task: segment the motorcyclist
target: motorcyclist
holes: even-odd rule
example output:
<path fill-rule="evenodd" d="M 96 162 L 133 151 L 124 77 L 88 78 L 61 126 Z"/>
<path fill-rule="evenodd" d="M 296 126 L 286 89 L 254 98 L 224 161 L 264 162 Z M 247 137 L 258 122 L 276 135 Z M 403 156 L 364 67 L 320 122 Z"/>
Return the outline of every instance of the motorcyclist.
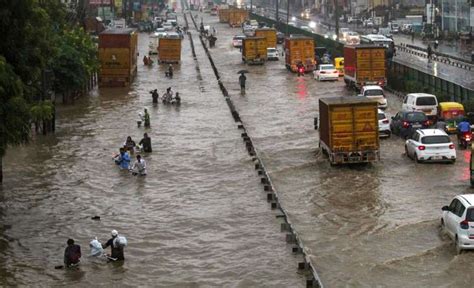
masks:
<path fill-rule="evenodd" d="M 302 61 L 298 62 L 297 66 L 297 70 L 298 76 L 304 75 L 304 66 L 302 62 L 300 62 Z"/>
<path fill-rule="evenodd" d="M 168 69 L 168 71 L 166 73 L 167 76 L 171 78 L 173 77 L 173 68 L 172 64 L 169 64 Z"/>
<path fill-rule="evenodd" d="M 459 124 L 458 122 L 457 128 L 458 132 L 457 137 L 458 135 L 458 141 L 460 142 L 464 134 L 471 132 L 471 130 L 470 123 L 466 120 L 468 119 L 464 118 L 463 119 Z"/>

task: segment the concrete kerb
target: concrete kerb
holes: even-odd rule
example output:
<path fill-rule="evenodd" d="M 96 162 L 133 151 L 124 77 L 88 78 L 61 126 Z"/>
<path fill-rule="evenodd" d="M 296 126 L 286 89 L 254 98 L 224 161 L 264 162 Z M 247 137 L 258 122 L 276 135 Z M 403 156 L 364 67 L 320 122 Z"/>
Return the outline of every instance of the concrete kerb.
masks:
<path fill-rule="evenodd" d="M 279 217 L 284 218 L 285 223 L 289 233 L 286 234 L 286 241 L 295 245 L 304 256 L 306 270 L 310 270 L 312 277 L 307 280 L 307 287 L 323 287 L 323 285 L 316 270 L 314 265 L 306 254 L 303 241 L 298 235 L 289 219 L 287 211 L 282 207 L 279 201 L 279 197 L 270 177 L 268 174 L 259 154 L 253 146 L 251 138 L 242 122 L 238 113 L 223 84 L 220 80 L 219 74 L 208 48 L 205 44 L 202 36 L 200 36 L 201 42 L 212 67 L 220 88 L 223 93 L 230 110 L 238 124 L 238 129 L 243 129 L 244 133 L 241 133 L 247 148 L 250 155 L 254 157 L 253 160 L 259 162 L 255 164 L 255 169 L 261 173 L 261 182 L 264 186 L 264 190 L 267 191 L 267 199 L 271 204 L 271 209 L 279 209 L 284 215 L 276 215 Z M 197 27 L 195 20 L 192 14 L 190 14 L 191 19 L 196 29 Z"/>

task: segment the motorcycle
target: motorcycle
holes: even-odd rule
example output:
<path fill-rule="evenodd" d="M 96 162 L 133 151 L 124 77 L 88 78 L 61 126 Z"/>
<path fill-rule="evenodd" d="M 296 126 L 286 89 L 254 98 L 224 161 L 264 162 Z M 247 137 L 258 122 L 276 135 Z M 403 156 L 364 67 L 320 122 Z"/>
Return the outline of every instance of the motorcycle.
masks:
<path fill-rule="evenodd" d="M 458 137 L 458 143 L 462 148 L 467 149 L 469 145 L 470 146 L 471 146 L 472 140 L 472 132 L 462 132 Z"/>
<path fill-rule="evenodd" d="M 167 77 L 171 79 L 172 77 L 173 79 L 173 72 L 171 71 L 165 71 L 165 77 Z"/>

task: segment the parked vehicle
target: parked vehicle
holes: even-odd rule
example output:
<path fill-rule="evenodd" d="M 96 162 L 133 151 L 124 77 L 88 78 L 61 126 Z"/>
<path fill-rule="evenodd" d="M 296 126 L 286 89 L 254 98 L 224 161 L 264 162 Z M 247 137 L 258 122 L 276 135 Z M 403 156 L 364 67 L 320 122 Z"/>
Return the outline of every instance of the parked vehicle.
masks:
<path fill-rule="evenodd" d="M 468 250 L 474 249 L 474 229 L 474 225 L 471 226 L 471 222 L 474 222 L 474 194 L 464 194 L 455 196 L 449 205 L 450 206 L 443 206 L 442 209 L 441 223 L 442 229 L 455 243 L 456 252 L 459 254 L 464 250 Z"/>
<path fill-rule="evenodd" d="M 387 137 L 387 138 L 391 136 L 390 123 L 390 122 L 383 110 L 379 109 L 378 110 L 378 121 L 379 135 L 380 139 L 382 137 Z"/>
<path fill-rule="evenodd" d="M 356 32 L 350 31 L 346 33 L 345 41 L 347 45 L 356 45 L 360 44 L 360 35 Z"/>
<path fill-rule="evenodd" d="M 264 64 L 267 59 L 267 43 L 265 37 L 247 37 L 243 39 L 242 48 L 242 62 L 249 64 Z"/>
<path fill-rule="evenodd" d="M 427 161 L 448 161 L 452 163 L 456 162 L 456 153 L 455 146 L 446 132 L 439 129 L 418 129 L 406 140 L 405 147 L 406 155 L 419 163 Z"/>
<path fill-rule="evenodd" d="M 407 111 L 419 111 L 425 113 L 431 121 L 435 120 L 438 113 L 438 108 L 437 110 L 438 102 L 436 96 L 431 94 L 421 93 L 411 93 L 406 95 L 403 101 L 402 106 L 402 110 Z"/>
<path fill-rule="evenodd" d="M 237 35 L 233 37 L 232 43 L 233 47 L 239 48 L 237 47 L 242 47 L 243 38 L 244 39 L 247 37 L 244 35 Z"/>
<path fill-rule="evenodd" d="M 377 85 L 384 87 L 386 83 L 386 71 L 385 48 L 371 45 L 362 45 L 352 46 L 346 45 L 344 48 L 344 80 L 347 86 L 359 89 L 365 85 Z"/>
<path fill-rule="evenodd" d="M 370 85 L 366 86 L 363 86 L 359 95 L 357 96 L 363 96 L 373 100 L 377 101 L 378 104 L 378 108 L 382 109 L 386 109 L 387 107 L 387 100 L 385 96 L 383 88 L 377 85 Z"/>
<path fill-rule="evenodd" d="M 443 118 L 446 125 L 446 129 L 445 129 L 447 133 L 457 133 L 457 124 L 462 121 L 465 113 L 463 105 L 459 103 L 455 102 L 440 102 L 438 106 L 438 118 Z"/>
<path fill-rule="evenodd" d="M 328 80 L 333 81 L 337 81 L 339 77 L 339 71 L 331 64 L 320 64 L 322 65 L 318 65 L 317 69 L 313 71 L 314 79 L 321 81 Z"/>
<path fill-rule="evenodd" d="M 272 47 L 268 48 L 267 49 L 267 60 L 279 60 L 279 53 L 277 49 Z"/>
<path fill-rule="evenodd" d="M 344 76 L 344 58 L 342 57 L 337 57 L 335 58 L 334 59 L 334 65 L 336 69 L 337 70 L 338 70 L 340 78 L 342 76 Z"/>
<path fill-rule="evenodd" d="M 314 55 L 314 48 L 315 44 L 313 39 L 309 37 L 298 35 L 291 35 L 285 38 L 285 66 L 293 72 L 297 72 L 297 66 L 300 62 L 303 64 L 305 72 L 309 72 L 314 70 L 316 63 Z"/>
<path fill-rule="evenodd" d="M 320 98 L 319 101 L 320 136 L 319 145 L 323 152 L 328 155 L 331 165 L 351 163 L 367 163 L 379 160 L 378 114 L 377 103 L 365 97 L 332 97 L 328 98 Z"/>
<path fill-rule="evenodd" d="M 393 134 L 401 136 L 403 138 L 408 138 L 412 134 L 414 130 L 418 129 L 422 129 L 429 128 L 429 122 L 427 116 L 422 112 L 413 112 L 401 111 L 391 118 L 390 129 Z"/>

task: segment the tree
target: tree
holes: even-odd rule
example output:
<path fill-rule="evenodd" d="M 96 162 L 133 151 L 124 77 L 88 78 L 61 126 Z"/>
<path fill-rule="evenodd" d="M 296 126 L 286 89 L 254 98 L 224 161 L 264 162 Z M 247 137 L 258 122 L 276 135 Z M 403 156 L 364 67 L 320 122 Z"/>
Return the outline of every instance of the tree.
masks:
<path fill-rule="evenodd" d="M 2 164 L 6 149 L 8 145 L 14 145 L 26 142 L 30 131 L 30 118 L 28 105 L 23 96 L 23 86 L 21 81 L 18 76 L 14 73 L 13 68 L 7 63 L 5 58 L 0 55 L 0 184 L 3 180 L 3 169 Z"/>

